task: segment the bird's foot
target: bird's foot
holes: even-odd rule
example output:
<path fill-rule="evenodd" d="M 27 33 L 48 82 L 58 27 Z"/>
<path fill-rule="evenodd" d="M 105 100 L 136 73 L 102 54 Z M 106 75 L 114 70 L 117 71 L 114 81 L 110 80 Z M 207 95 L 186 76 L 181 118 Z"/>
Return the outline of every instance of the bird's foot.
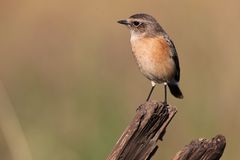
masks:
<path fill-rule="evenodd" d="M 170 105 L 166 102 L 168 101 L 163 101 L 163 105 L 165 106 L 169 106 Z"/>

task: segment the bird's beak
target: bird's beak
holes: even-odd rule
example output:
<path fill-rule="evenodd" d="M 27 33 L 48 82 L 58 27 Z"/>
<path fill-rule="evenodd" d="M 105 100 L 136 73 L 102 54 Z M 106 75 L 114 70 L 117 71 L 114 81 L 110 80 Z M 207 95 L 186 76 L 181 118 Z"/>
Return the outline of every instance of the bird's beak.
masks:
<path fill-rule="evenodd" d="M 130 23 L 129 24 L 128 20 L 120 20 L 118 21 L 117 22 L 124 25 L 129 25 Z"/>

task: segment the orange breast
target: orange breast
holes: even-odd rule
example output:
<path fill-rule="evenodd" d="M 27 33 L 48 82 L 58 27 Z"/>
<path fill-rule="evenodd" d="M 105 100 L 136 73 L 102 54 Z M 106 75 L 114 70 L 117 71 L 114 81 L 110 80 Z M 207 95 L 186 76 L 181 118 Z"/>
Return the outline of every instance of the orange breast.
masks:
<path fill-rule="evenodd" d="M 162 36 L 157 36 L 159 37 L 149 38 L 142 38 L 136 39 L 133 41 L 131 41 L 133 54 L 141 71 L 147 78 L 156 82 L 161 83 L 165 81 L 169 81 L 173 78 L 175 71 L 175 65 L 173 60 L 170 55 L 171 51 L 171 49 Z"/>

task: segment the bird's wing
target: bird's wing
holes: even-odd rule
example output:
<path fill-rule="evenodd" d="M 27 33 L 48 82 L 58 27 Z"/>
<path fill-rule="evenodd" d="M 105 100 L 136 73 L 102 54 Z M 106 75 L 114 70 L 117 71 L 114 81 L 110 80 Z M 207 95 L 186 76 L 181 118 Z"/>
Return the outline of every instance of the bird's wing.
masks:
<path fill-rule="evenodd" d="M 169 45 L 171 51 L 170 55 L 171 57 L 174 61 L 176 68 L 176 73 L 174 79 L 176 82 L 179 82 L 180 78 L 180 68 L 178 56 L 175 46 L 173 42 L 168 36 L 164 36 L 165 39 Z"/>

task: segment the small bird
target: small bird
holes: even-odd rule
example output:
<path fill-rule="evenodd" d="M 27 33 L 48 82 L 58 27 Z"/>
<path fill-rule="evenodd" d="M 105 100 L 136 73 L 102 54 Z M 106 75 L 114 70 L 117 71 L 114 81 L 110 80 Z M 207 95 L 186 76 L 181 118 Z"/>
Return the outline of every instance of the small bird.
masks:
<path fill-rule="evenodd" d="M 171 93 L 176 97 L 182 99 L 183 95 L 178 85 L 180 78 L 180 70 L 179 61 L 176 49 L 173 42 L 168 35 L 156 20 L 155 18 L 147 14 L 142 13 L 138 14 L 135 14 L 124 20 L 119 20 L 118 23 L 125 25 L 129 28 L 131 36 L 130 40 L 132 49 L 132 52 L 140 70 L 146 78 L 148 78 L 151 82 L 152 86 L 147 98 L 146 101 L 149 101 L 152 93 L 157 83 L 164 83 L 164 103 L 167 104 L 167 85 L 169 88 Z"/>

